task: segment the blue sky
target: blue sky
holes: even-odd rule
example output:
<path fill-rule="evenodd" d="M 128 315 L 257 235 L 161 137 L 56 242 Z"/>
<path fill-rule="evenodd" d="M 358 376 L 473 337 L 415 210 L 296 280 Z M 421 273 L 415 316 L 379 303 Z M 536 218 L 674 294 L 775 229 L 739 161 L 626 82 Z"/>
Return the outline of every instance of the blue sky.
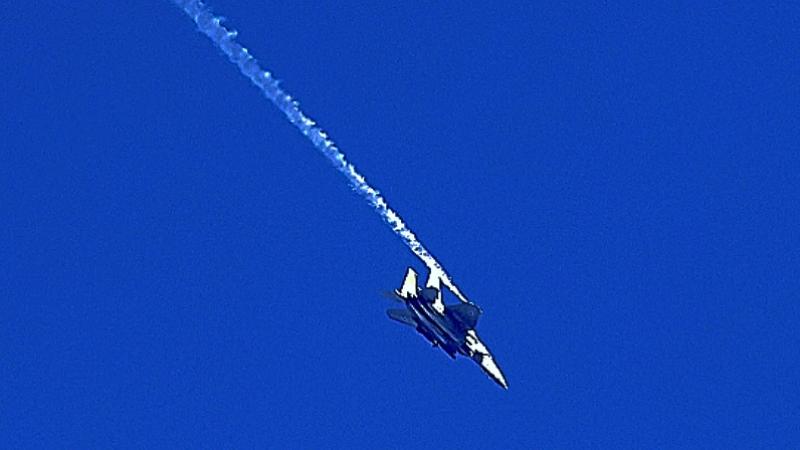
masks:
<path fill-rule="evenodd" d="M 0 440 L 16 447 L 519 448 L 650 447 L 797 447 L 799 413 L 798 262 L 798 9 L 786 6 L 705 2 L 682 5 L 537 3 L 409 5 L 217 0 L 210 5 L 239 33 L 239 40 L 278 78 L 432 251 L 465 293 L 485 310 L 478 329 L 508 376 L 510 391 L 502 391 L 466 359 L 452 361 L 411 331 L 386 319 L 383 292 L 398 287 L 407 266 L 424 267 L 325 159 L 170 2 L 42 5 L 28 2 L 8 5 L 1 41 L 0 260 L 0 297 L 5 305 L 0 328 Z"/>

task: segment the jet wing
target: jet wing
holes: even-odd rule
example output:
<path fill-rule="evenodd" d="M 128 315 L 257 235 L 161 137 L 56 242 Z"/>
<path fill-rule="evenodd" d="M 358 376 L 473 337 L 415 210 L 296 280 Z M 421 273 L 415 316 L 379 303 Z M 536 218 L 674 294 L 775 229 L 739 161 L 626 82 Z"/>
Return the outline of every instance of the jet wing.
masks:
<path fill-rule="evenodd" d="M 446 306 L 450 316 L 457 320 L 459 322 L 467 329 L 474 329 L 476 326 L 481 313 L 481 311 L 476 305 L 469 303 L 463 303 L 459 304 Z"/>
<path fill-rule="evenodd" d="M 404 279 L 402 287 L 398 290 L 396 292 L 398 295 L 404 298 L 416 297 L 418 285 L 417 284 L 417 274 L 410 266 L 407 270 L 406 275 Z"/>

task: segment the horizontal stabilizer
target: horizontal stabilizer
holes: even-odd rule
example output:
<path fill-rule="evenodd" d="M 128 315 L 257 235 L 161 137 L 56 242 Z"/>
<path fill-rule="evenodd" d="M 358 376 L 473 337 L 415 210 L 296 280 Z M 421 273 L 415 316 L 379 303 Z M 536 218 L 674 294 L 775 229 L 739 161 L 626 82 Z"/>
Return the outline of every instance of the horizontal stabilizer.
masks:
<path fill-rule="evenodd" d="M 387 315 L 392 319 L 399 322 L 407 325 L 416 327 L 416 322 L 411 312 L 406 309 L 387 309 Z"/>
<path fill-rule="evenodd" d="M 481 314 L 481 310 L 476 305 L 468 303 L 456 304 L 458 305 L 447 306 L 446 309 L 453 318 L 464 325 L 468 329 L 474 329 L 477 325 L 478 320 Z"/>
<path fill-rule="evenodd" d="M 398 293 L 394 291 L 390 292 L 387 291 L 382 293 L 384 297 L 399 303 L 405 303 L 403 297 L 401 297 Z"/>

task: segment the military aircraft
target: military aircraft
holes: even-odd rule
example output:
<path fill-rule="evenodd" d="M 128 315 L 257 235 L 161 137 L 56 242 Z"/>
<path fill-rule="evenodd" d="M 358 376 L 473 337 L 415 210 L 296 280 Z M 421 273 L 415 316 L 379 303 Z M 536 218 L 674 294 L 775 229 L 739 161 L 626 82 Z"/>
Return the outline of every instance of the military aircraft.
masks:
<path fill-rule="evenodd" d="M 442 298 L 442 290 L 440 286 L 440 278 L 433 273 L 430 273 L 425 288 L 419 288 L 417 282 L 417 272 L 408 267 L 402 286 L 391 295 L 395 298 L 405 304 L 406 308 L 386 310 L 391 319 L 413 327 L 435 347 L 439 347 L 455 360 L 457 354 L 461 354 L 474 360 L 488 376 L 504 389 L 508 388 L 507 381 L 488 349 L 477 336 L 475 329 L 478 319 L 482 312 L 476 304 L 464 303 L 453 305 L 444 305 Z"/>

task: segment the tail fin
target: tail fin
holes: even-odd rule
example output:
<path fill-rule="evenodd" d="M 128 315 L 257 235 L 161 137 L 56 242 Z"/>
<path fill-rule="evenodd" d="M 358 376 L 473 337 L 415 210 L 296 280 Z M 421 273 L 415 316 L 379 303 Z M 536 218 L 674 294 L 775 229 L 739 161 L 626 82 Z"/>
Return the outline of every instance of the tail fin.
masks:
<path fill-rule="evenodd" d="M 417 274 L 410 266 L 407 270 L 403 283 L 400 289 L 396 291 L 397 295 L 404 298 L 415 297 L 417 296 Z"/>
<path fill-rule="evenodd" d="M 382 291 L 381 295 L 386 298 L 394 301 L 400 303 L 404 303 L 403 298 L 395 291 Z"/>

